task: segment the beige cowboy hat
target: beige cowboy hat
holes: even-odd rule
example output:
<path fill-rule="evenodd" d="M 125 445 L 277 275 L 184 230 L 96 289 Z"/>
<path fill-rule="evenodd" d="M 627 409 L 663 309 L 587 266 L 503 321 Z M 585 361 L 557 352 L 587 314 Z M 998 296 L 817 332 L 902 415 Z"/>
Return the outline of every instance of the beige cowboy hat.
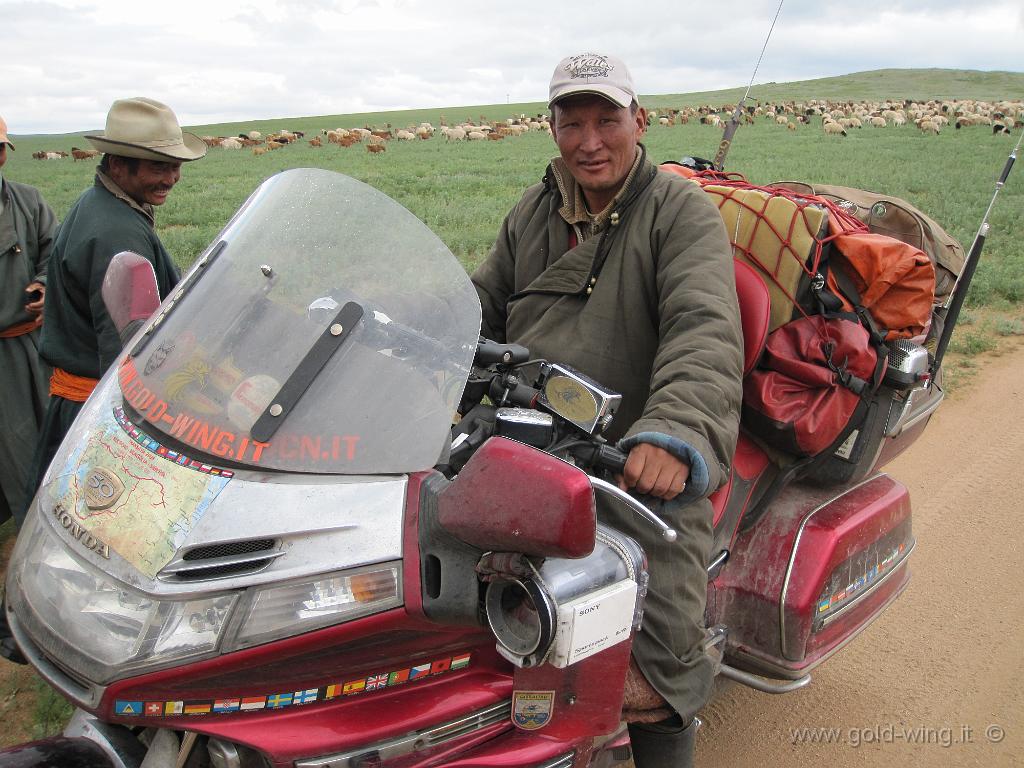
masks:
<path fill-rule="evenodd" d="M 190 161 L 202 158 L 206 154 L 207 146 L 199 137 L 181 130 L 176 117 L 169 107 L 157 101 L 143 97 L 115 100 L 107 115 L 105 129 L 102 134 L 84 136 L 94 147 L 104 153 L 159 162 L 169 160 Z"/>
<path fill-rule="evenodd" d="M 8 131 L 7 124 L 1 116 L 0 118 L 0 144 L 6 144 L 13 150 L 15 149 L 13 144 L 8 137 Z"/>

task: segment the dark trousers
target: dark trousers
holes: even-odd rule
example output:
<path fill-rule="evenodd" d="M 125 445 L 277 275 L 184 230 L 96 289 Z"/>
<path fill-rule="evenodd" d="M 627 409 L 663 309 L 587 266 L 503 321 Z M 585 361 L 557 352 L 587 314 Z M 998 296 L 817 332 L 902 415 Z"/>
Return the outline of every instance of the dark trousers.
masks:
<path fill-rule="evenodd" d="M 41 484 L 46 471 L 57 452 L 64 438 L 84 404 L 56 396 L 51 396 L 48 405 L 39 440 L 34 454 L 27 485 L 26 498 L 29 506 Z M 14 515 L 19 528 L 24 521 L 28 511 L 28 506 L 19 510 L 14 510 Z"/>

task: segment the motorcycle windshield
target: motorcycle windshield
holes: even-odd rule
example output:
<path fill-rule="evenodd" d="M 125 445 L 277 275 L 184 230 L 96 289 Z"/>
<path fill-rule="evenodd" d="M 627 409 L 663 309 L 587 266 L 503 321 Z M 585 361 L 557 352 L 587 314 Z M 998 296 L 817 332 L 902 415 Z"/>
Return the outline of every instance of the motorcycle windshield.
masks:
<path fill-rule="evenodd" d="M 354 474 L 404 473 L 435 465 L 448 445 L 451 424 L 471 366 L 480 327 L 480 304 L 468 275 L 441 240 L 406 209 L 377 190 L 351 178 L 326 170 L 296 169 L 269 178 L 251 196 L 160 309 L 149 333 L 137 338 L 120 364 L 119 381 L 125 402 L 146 424 L 141 426 L 169 437 L 164 448 L 189 461 L 188 453 L 203 454 L 209 464 L 302 472 Z"/>

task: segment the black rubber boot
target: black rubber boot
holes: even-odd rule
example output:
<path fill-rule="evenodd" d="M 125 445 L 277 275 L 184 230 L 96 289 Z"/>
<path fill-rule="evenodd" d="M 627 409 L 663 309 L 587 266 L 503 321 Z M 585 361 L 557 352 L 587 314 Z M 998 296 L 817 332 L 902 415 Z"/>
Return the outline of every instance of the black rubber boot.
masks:
<path fill-rule="evenodd" d="M 655 723 L 636 723 L 628 726 L 633 754 L 633 761 L 636 768 L 692 768 L 694 761 L 695 744 L 698 721 L 694 719 L 684 725 L 681 718 L 677 715 L 666 720 Z"/>

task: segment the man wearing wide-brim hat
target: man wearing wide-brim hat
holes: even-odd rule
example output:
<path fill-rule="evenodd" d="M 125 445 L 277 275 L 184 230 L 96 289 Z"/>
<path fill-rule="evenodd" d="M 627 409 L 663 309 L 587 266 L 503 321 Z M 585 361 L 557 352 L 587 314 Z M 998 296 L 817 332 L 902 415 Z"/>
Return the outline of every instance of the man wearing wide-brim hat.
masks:
<path fill-rule="evenodd" d="M 40 347 L 41 357 L 55 369 L 50 382 L 50 400 L 32 480 L 34 491 L 77 413 L 99 379 L 120 353 L 121 341 L 101 298 L 101 285 L 112 257 L 122 251 L 133 251 L 153 263 L 161 299 L 178 283 L 179 273 L 155 231 L 154 207 L 163 204 L 179 179 L 182 164 L 205 156 L 207 146 L 196 136 L 182 131 L 174 113 L 164 103 L 138 97 L 115 101 L 108 112 L 104 133 L 85 137 L 102 154 L 94 185 L 79 197 L 58 230 L 49 263 L 44 325 Z"/>

